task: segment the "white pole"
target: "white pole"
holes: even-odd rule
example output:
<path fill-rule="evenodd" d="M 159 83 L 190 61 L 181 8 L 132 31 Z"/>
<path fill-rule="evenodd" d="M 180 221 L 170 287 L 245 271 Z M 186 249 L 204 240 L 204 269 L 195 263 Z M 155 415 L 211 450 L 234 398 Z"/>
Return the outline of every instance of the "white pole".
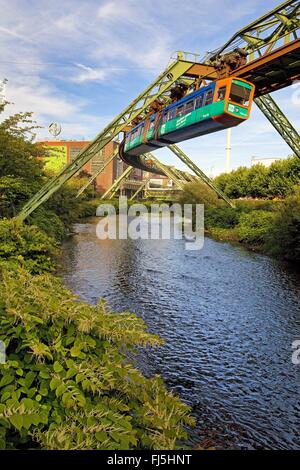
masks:
<path fill-rule="evenodd" d="M 231 170 L 231 132 L 231 128 L 230 128 L 228 129 L 227 130 L 227 136 L 226 153 L 226 173 L 229 173 Z"/>

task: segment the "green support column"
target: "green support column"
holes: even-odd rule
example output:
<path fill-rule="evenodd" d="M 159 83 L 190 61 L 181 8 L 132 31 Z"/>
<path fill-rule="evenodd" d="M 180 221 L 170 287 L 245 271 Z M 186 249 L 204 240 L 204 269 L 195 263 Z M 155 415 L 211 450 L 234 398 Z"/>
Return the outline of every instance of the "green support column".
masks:
<path fill-rule="evenodd" d="M 300 158 L 300 136 L 296 130 L 274 100 L 270 95 L 265 95 L 255 99 L 255 103 L 274 127 L 289 146 L 298 158 Z"/>
<path fill-rule="evenodd" d="M 112 185 L 101 197 L 102 201 L 104 199 L 112 199 L 112 198 L 120 188 L 122 184 L 130 175 L 134 169 L 133 167 L 129 166 L 130 167 L 126 168 L 124 172 L 116 179 Z"/>
<path fill-rule="evenodd" d="M 231 200 L 218 188 L 214 184 L 212 180 L 201 170 L 198 167 L 177 145 L 173 144 L 168 146 L 168 148 L 196 174 L 200 179 L 204 182 L 221 198 L 229 205 L 233 208 L 235 208 L 235 206 Z"/>
<path fill-rule="evenodd" d="M 131 201 L 135 199 L 139 193 L 140 193 L 150 180 L 152 178 L 148 178 L 143 181 L 142 182 L 139 188 L 138 189 L 132 196 L 129 200 Z"/>
<path fill-rule="evenodd" d="M 171 167 L 163 164 L 151 153 L 148 153 L 147 156 L 148 156 L 155 162 L 156 166 L 164 172 L 166 176 L 168 176 L 170 180 L 172 180 L 177 187 L 182 190 L 184 185 L 182 182 L 176 175 L 173 171 Z"/>

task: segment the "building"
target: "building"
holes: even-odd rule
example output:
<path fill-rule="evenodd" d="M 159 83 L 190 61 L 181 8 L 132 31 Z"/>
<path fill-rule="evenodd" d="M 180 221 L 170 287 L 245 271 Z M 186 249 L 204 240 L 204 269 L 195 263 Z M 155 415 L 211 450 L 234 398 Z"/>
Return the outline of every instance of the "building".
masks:
<path fill-rule="evenodd" d="M 82 149 L 86 147 L 91 142 L 87 141 L 56 140 L 52 141 L 44 141 L 40 143 L 50 148 L 49 157 L 46 159 L 45 168 L 54 173 L 58 173 L 65 165 L 70 163 L 75 159 Z M 109 189 L 114 181 L 123 172 L 123 163 L 116 157 L 105 169 L 104 171 L 99 174 L 95 180 L 96 190 L 102 193 Z M 110 156 L 117 146 L 117 142 L 111 141 L 94 157 L 88 162 L 84 166 L 81 170 L 85 172 L 88 175 L 92 175 L 96 173 Z"/>
<path fill-rule="evenodd" d="M 51 141 L 42 141 L 41 144 L 50 148 L 49 157 L 46 158 L 45 167 L 49 171 L 56 174 L 66 165 L 73 161 L 77 157 L 81 150 L 91 142 L 87 141 L 63 140 L 53 140 Z M 96 177 L 95 182 L 96 190 L 102 193 L 108 190 L 116 179 L 123 173 L 127 166 L 121 159 L 116 158 Z M 94 157 L 80 170 L 91 176 L 96 173 L 115 150 L 118 144 L 114 141 L 111 141 Z M 121 188 L 121 194 L 129 197 L 133 195 L 140 186 L 143 179 L 149 178 L 150 174 L 139 169 L 135 168 L 128 179 L 124 182 Z M 151 174 L 151 178 L 149 183 L 149 187 L 158 188 L 172 187 L 172 182 L 165 176 Z"/>
<path fill-rule="evenodd" d="M 256 164 L 261 164 L 265 166 L 265 167 L 269 167 L 275 162 L 283 160 L 283 158 L 281 157 L 252 157 L 251 160 L 251 166 L 258 165 Z"/>

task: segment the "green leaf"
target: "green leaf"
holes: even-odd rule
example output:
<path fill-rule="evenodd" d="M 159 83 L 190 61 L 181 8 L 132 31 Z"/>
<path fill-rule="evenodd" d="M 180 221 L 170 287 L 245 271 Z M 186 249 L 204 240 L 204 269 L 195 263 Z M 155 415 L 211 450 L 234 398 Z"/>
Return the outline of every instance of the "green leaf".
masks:
<path fill-rule="evenodd" d="M 59 385 L 60 384 L 60 380 L 55 378 L 53 378 L 50 382 L 50 388 L 52 391 L 56 389 Z"/>
<path fill-rule="evenodd" d="M 64 370 L 63 366 L 58 362 L 56 360 L 53 366 L 54 371 L 57 373 L 59 373 Z"/>
<path fill-rule="evenodd" d="M 19 414 L 14 414 L 9 417 L 9 419 L 12 425 L 20 431 L 23 425 L 23 416 Z"/>
<path fill-rule="evenodd" d="M 5 374 L 2 378 L 0 382 L 0 387 L 3 387 L 13 382 L 14 380 L 14 376 L 9 374 Z"/>
<path fill-rule="evenodd" d="M 49 379 L 50 377 L 50 372 L 49 374 L 48 370 L 43 369 L 45 370 L 41 370 L 39 374 L 39 376 L 43 379 Z"/>

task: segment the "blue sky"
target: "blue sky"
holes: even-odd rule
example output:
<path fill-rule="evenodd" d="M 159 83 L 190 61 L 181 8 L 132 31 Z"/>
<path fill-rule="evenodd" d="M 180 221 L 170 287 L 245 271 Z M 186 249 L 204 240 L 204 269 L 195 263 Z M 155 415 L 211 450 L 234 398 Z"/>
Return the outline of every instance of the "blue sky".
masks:
<path fill-rule="evenodd" d="M 203 54 L 221 45 L 239 29 L 279 4 L 280 0 L 236 2 L 229 0 L 115 0 L 58 1 L 54 0 L 0 0 L 0 79 L 7 78 L 6 98 L 14 103 L 9 112 L 32 111 L 39 124 L 46 127 L 39 131 L 38 138 L 49 138 L 47 127 L 53 121 L 61 122 L 63 139 L 91 139 L 165 68 L 171 55 L 178 49 Z M 262 157 L 287 156 L 291 151 L 260 112 L 254 107 L 251 120 L 232 130 L 232 167 L 250 164 L 252 156 Z M 226 131 L 181 143 L 182 147 L 205 172 L 216 175 L 225 169 L 225 156 Z M 275 99 L 299 130 L 299 99 L 292 99 L 300 90 L 291 87 L 273 94 Z M 160 150 L 156 155 L 164 162 L 184 168 L 167 150 Z"/>

